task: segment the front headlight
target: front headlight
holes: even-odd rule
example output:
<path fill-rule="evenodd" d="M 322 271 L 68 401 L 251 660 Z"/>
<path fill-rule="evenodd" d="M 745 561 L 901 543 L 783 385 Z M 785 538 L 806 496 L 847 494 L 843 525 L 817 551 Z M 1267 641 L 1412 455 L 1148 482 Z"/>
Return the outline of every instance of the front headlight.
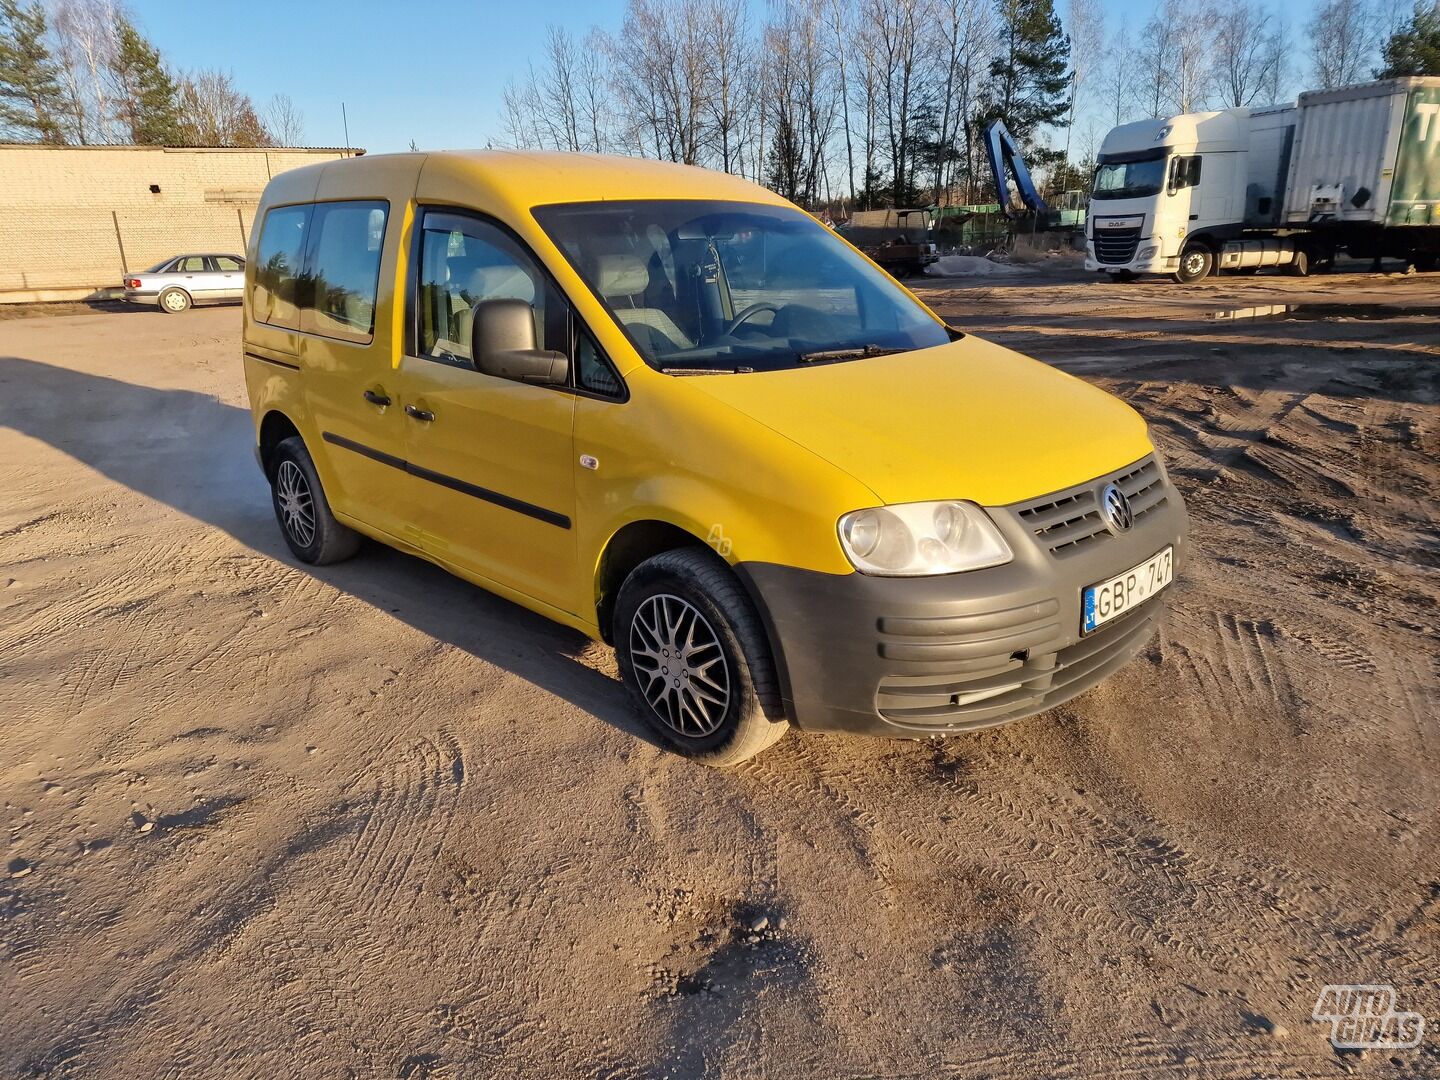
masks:
<path fill-rule="evenodd" d="M 1010 561 L 1014 556 L 996 527 L 981 508 L 969 502 L 945 501 L 894 505 L 851 512 L 839 519 L 838 530 L 843 549 L 855 568 L 864 573 L 883 576 L 922 576 L 946 574 L 1001 565 Z"/>

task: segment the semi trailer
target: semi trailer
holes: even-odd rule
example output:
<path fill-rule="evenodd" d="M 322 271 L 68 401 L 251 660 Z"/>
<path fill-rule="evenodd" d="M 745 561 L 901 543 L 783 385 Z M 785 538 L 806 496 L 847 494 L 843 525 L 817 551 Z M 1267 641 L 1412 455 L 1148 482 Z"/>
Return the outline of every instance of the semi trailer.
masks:
<path fill-rule="evenodd" d="M 1170 274 L 1183 284 L 1198 281 L 1218 270 L 1247 273 L 1274 266 L 1300 276 L 1330 264 L 1339 252 L 1358 258 L 1400 258 L 1423 270 L 1434 269 L 1440 254 L 1440 77 L 1406 77 L 1301 94 L 1294 104 L 1185 114 L 1125 124 L 1107 133 L 1098 156 L 1088 216 L 1086 268 L 1115 275 Z"/>

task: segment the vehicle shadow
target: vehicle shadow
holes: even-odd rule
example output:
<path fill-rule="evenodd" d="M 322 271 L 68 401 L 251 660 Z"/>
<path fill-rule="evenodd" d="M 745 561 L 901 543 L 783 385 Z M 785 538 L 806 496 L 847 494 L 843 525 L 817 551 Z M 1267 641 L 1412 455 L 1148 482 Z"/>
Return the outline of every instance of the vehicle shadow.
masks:
<path fill-rule="evenodd" d="M 635 713 L 620 682 L 578 659 L 591 644 L 586 637 L 461 580 L 431 564 L 375 543 L 367 543 L 357 559 L 327 567 L 310 567 L 296 560 L 283 542 L 274 518 L 268 487 L 255 461 L 249 411 L 194 391 L 153 388 L 14 356 L 0 356 L 0 424 L 50 445 L 131 490 L 165 504 L 228 535 L 258 553 L 293 566 L 429 635 L 520 677 L 586 711 L 630 735 L 657 746 L 661 744 Z"/>

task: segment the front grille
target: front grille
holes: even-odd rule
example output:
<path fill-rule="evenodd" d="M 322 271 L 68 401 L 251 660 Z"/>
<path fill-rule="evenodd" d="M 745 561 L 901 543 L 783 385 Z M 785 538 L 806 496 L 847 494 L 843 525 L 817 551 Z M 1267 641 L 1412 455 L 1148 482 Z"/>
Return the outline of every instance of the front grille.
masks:
<path fill-rule="evenodd" d="M 922 666 L 941 661 L 944 670 L 936 674 L 892 674 L 881 677 L 876 699 L 877 712 L 894 724 L 917 727 L 977 728 L 1014 720 L 1051 708 L 1095 685 L 1138 653 L 1158 624 L 1159 610 L 1149 602 L 1064 648 L 1045 650 L 1044 642 L 1058 642 L 1063 635 L 1052 617 L 1059 608 L 1053 601 L 1010 612 L 932 620 L 881 620 L 881 655 Z M 966 620 L 992 620 L 990 635 L 962 634 Z M 933 623 L 929 630 L 946 629 L 945 634 L 924 633 L 920 623 Z M 1028 647 L 1015 647 L 1038 636 L 1042 639 Z M 1000 624 L 1019 615 L 1021 621 Z"/>
<path fill-rule="evenodd" d="M 1140 227 L 1108 229 L 1097 228 L 1093 232 L 1093 239 L 1097 261 L 1105 264 L 1124 264 L 1133 260 L 1139 241 L 1141 231 Z"/>
<path fill-rule="evenodd" d="M 1166 503 L 1168 498 L 1160 469 L 1154 457 L 1150 456 L 1119 472 L 1021 506 L 1016 512 L 1020 520 L 1052 555 L 1063 558 L 1112 537 L 1100 513 L 1099 494 L 1108 483 L 1115 483 L 1128 497 L 1135 523 L 1144 515 Z"/>

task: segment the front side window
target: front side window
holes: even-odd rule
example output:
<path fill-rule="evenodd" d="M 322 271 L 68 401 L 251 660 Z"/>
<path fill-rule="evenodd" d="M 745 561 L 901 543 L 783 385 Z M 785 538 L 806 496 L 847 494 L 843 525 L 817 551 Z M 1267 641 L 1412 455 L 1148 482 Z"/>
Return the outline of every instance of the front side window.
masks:
<path fill-rule="evenodd" d="M 223 272 L 233 272 L 242 271 L 244 268 L 244 262 L 234 257 L 221 255 L 214 257 L 214 261 L 218 269 Z"/>
<path fill-rule="evenodd" d="M 298 329 L 301 280 L 306 231 L 312 208 L 308 206 L 286 206 L 270 210 L 265 218 L 258 245 L 252 297 L 252 316 L 259 322 L 290 329 Z"/>
<path fill-rule="evenodd" d="M 1158 194 L 1165 182 L 1166 168 L 1164 151 L 1143 160 L 1115 161 L 1102 160 L 1096 171 L 1092 194 L 1092 198 L 1100 200 L 1144 197 Z"/>
<path fill-rule="evenodd" d="M 568 305 L 531 256 L 507 233 L 491 223 L 461 215 L 431 212 L 424 217 L 419 278 L 417 348 L 422 357 L 467 366 L 471 364 L 472 309 L 480 300 L 519 299 L 533 307 L 539 347 L 568 353 Z"/>
<path fill-rule="evenodd" d="M 309 284 L 307 302 L 302 303 L 299 329 L 319 335 L 362 344 L 373 339 L 380 265 L 388 207 L 384 202 L 316 203 L 310 227 L 309 256 L 306 267 Z"/>
<path fill-rule="evenodd" d="M 1188 156 L 1177 156 L 1171 160 L 1169 190 L 1172 194 L 1184 188 L 1197 186 L 1200 182 L 1201 172 L 1201 158 L 1198 154 Z"/>
<path fill-rule="evenodd" d="M 809 215 L 794 209 L 757 204 L 688 200 L 649 200 L 555 205 L 535 208 L 535 217 L 650 366 L 673 374 L 778 369 L 937 346 L 951 340 L 946 329 L 887 275 L 870 264 Z"/>

